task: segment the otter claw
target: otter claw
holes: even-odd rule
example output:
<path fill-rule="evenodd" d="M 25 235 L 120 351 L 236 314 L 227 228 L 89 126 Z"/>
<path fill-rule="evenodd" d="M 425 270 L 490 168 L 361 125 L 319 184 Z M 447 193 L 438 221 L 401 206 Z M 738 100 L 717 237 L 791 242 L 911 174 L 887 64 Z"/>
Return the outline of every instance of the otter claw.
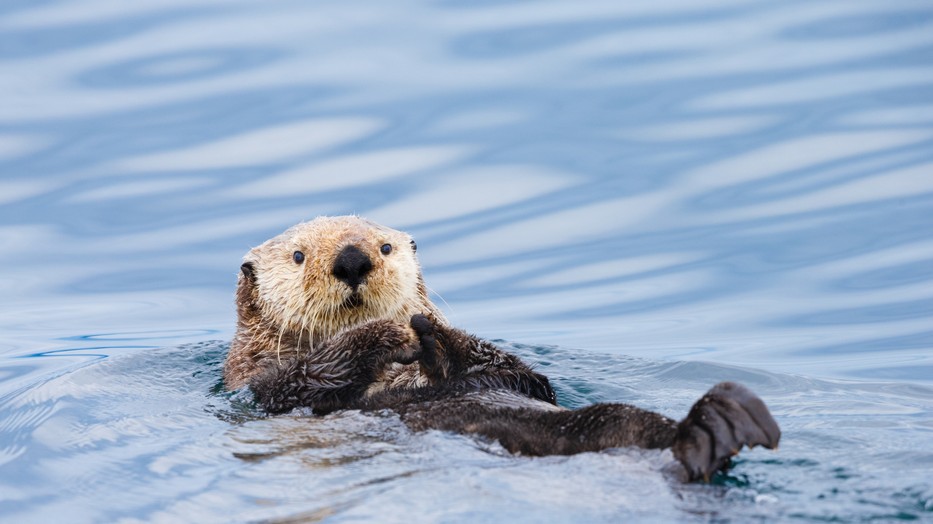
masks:
<path fill-rule="evenodd" d="M 732 457 L 744 446 L 753 447 L 759 444 L 773 450 L 777 447 L 781 431 L 762 400 L 747 388 L 737 383 L 724 382 L 717 385 L 694 404 L 686 418 L 679 423 L 672 451 L 686 469 L 690 480 L 703 479 L 708 480 L 714 472 L 728 468 Z"/>

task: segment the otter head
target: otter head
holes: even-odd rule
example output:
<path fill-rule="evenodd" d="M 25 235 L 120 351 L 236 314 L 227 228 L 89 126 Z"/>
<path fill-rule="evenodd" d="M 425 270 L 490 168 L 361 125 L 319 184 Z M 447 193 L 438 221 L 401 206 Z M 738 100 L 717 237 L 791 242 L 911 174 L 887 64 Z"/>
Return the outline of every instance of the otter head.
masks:
<path fill-rule="evenodd" d="M 344 329 L 374 319 L 391 319 L 406 323 L 414 313 L 432 314 L 442 318 L 428 298 L 417 259 L 415 242 L 408 234 L 388 228 L 356 216 L 319 217 L 295 226 L 250 251 L 244 258 L 238 284 L 238 311 L 242 328 L 261 321 L 264 330 L 272 330 L 313 343 L 330 337 Z"/>

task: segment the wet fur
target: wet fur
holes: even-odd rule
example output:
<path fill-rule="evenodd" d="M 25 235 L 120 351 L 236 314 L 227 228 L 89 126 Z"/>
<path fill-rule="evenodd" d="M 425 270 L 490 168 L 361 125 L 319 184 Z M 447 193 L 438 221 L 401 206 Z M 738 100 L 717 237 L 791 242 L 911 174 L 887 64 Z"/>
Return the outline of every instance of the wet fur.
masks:
<path fill-rule="evenodd" d="M 251 377 L 273 363 L 316 351 L 318 346 L 342 331 L 375 319 L 393 320 L 406 327 L 410 317 L 418 313 L 430 315 L 440 323 L 446 323 L 441 313 L 429 299 L 410 236 L 406 234 L 355 216 L 321 217 L 295 226 L 249 251 L 243 259 L 236 292 L 237 328 L 224 368 L 224 383 L 229 390 L 245 386 Z M 333 262 L 342 248 L 353 245 L 371 258 L 373 269 L 356 292 L 359 305 L 351 305 L 355 291 L 332 275 Z M 418 367 L 397 364 L 384 370 L 384 377 L 372 387 L 409 387 L 423 383 Z M 297 250 L 303 252 L 304 260 L 299 265 L 292 257 Z M 385 243 L 394 247 L 389 255 L 381 254 L 380 249 Z"/>
<path fill-rule="evenodd" d="M 237 289 L 239 328 L 224 370 L 228 388 L 248 383 L 259 405 L 271 413 L 283 413 L 297 407 L 310 407 L 319 415 L 342 409 L 393 410 L 414 430 L 436 429 L 478 435 L 498 441 L 510 451 L 527 455 L 571 454 L 624 446 L 671 449 L 684 468 L 684 479 L 706 479 L 726 466 L 743 446 L 777 447 L 781 432 L 763 402 L 748 389 L 735 383 L 720 383 L 697 401 L 682 422 L 626 404 L 598 404 L 574 410 L 560 408 L 547 378 L 493 344 L 448 325 L 427 298 L 414 253 L 391 260 L 377 259 L 383 273 L 376 272 L 361 295 L 364 308 L 339 309 L 346 300 L 347 286 L 329 277 L 329 264 L 341 246 L 351 243 L 372 257 L 385 238 L 402 243 L 408 236 L 350 216 L 301 224 L 248 253 Z M 289 258 L 294 249 L 316 246 L 315 261 L 305 269 L 312 273 L 295 275 Z M 411 280 L 405 284 L 393 281 L 399 278 Z"/>
<path fill-rule="evenodd" d="M 487 342 L 448 326 L 436 327 L 427 316 L 414 315 L 410 322 L 418 341 L 406 341 L 404 329 L 392 322 L 375 321 L 342 333 L 320 351 L 266 369 L 249 383 L 257 401 L 269 413 L 283 413 L 298 407 L 311 407 L 317 415 L 341 409 L 357 409 L 365 411 L 394 410 L 412 430 L 434 429 L 478 435 L 498 441 L 506 450 L 527 455 L 571 454 L 628 446 L 671 449 L 683 467 L 684 480 L 706 479 L 730 465 L 732 457 L 744 446 L 777 447 L 781 432 L 763 402 L 744 386 L 727 382 L 717 385 L 696 402 L 682 422 L 634 406 L 616 403 L 597 404 L 574 410 L 560 408 L 547 378 L 535 372 L 512 355 L 502 352 Z M 383 389 L 371 394 L 367 383 L 379 376 L 380 368 L 395 362 L 407 363 L 417 360 L 429 382 L 419 387 Z"/>

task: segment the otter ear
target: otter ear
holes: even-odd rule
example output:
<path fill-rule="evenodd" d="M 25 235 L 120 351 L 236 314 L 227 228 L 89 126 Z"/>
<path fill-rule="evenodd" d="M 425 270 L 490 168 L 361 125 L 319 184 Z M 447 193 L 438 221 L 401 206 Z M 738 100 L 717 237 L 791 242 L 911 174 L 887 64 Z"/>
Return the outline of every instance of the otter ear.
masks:
<path fill-rule="evenodd" d="M 241 271 L 248 281 L 255 282 L 255 270 L 254 266 L 252 262 L 245 262 L 240 267 Z"/>

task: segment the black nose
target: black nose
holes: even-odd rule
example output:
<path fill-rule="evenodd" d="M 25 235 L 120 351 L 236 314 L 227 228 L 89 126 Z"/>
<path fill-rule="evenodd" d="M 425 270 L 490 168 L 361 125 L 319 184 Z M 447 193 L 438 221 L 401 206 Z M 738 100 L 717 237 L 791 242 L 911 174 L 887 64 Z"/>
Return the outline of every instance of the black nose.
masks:
<path fill-rule="evenodd" d="M 369 257 L 363 252 L 355 246 L 350 245 L 343 248 L 336 258 L 334 264 L 332 272 L 335 277 L 355 289 L 365 280 L 366 276 L 372 269 L 372 263 Z"/>

